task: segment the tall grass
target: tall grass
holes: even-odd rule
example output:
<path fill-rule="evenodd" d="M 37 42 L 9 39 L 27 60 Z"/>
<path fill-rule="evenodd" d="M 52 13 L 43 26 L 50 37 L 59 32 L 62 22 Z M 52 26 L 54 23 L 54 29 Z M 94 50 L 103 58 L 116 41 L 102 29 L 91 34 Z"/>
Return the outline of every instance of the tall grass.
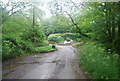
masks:
<path fill-rule="evenodd" d="M 80 54 L 80 63 L 82 67 L 85 71 L 86 74 L 90 76 L 94 79 L 118 79 L 118 60 L 119 56 L 116 54 L 112 54 L 109 52 L 105 52 L 104 48 L 102 48 L 99 44 L 91 43 L 86 43 L 86 44 L 82 46 L 78 49 L 80 49 L 79 53 L 80 51 L 79 56 Z"/>

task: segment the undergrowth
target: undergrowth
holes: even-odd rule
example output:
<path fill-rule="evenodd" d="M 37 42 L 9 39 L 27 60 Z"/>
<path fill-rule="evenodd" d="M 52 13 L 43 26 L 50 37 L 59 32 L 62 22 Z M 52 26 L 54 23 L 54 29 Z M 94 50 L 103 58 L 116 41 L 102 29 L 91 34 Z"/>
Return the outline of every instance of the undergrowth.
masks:
<path fill-rule="evenodd" d="M 49 43 L 44 42 L 38 43 L 34 43 L 27 41 L 25 41 L 21 40 L 23 41 L 18 41 L 12 38 L 11 37 L 11 41 L 10 39 L 8 40 L 3 40 L 2 47 L 2 59 L 3 61 L 8 59 L 13 58 L 26 54 L 30 54 L 36 52 L 48 52 L 56 50 L 56 48 L 51 48 L 53 47 L 48 44 Z"/>
<path fill-rule="evenodd" d="M 105 51 L 103 47 L 102 48 L 100 44 L 92 43 L 87 43 L 84 45 L 79 47 L 80 51 L 79 50 L 80 54 L 79 52 L 80 58 L 80 64 L 85 71 L 86 74 L 90 76 L 92 77 L 90 78 L 97 79 L 118 79 L 118 61 L 119 55 L 112 53 L 112 55 L 109 51 L 107 52 Z"/>

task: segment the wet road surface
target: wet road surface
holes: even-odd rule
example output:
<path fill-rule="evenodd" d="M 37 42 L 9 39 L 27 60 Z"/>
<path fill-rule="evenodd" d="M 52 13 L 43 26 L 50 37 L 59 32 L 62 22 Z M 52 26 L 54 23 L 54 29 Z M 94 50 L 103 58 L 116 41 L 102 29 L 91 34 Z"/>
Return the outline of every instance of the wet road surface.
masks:
<path fill-rule="evenodd" d="M 34 54 L 20 57 L 16 59 L 13 59 L 3 62 L 3 79 L 86 79 L 86 77 L 82 70 L 79 67 L 79 59 L 76 53 L 76 49 L 75 49 L 71 46 L 57 46 L 58 50 L 57 51 L 43 54 Z"/>

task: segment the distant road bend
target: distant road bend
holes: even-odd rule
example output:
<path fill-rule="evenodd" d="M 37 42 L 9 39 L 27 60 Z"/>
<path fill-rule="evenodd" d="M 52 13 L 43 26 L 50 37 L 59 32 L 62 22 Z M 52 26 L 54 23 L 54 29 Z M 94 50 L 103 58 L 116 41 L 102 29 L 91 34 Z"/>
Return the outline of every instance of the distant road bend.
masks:
<path fill-rule="evenodd" d="M 17 59 L 13 59 L 8 61 L 3 62 L 3 79 L 86 79 L 86 77 L 85 75 L 79 67 L 78 62 L 79 64 L 79 60 L 76 53 L 76 49 L 75 49 L 71 46 L 57 46 L 58 50 L 54 52 L 43 54 L 36 54 L 24 56 Z M 12 67 L 9 67 L 10 66 Z"/>

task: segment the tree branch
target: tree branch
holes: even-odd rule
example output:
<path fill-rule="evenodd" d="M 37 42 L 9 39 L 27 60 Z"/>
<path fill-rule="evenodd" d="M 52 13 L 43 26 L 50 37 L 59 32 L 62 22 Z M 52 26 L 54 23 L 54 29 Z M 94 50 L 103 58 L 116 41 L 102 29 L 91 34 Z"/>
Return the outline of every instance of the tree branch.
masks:
<path fill-rule="evenodd" d="M 83 34 L 81 30 L 74 21 L 70 14 L 66 11 L 64 11 L 70 18 L 73 24 L 73 26 L 74 24 L 77 29 L 79 34 L 85 37 L 91 38 L 91 37 L 85 34 Z"/>

